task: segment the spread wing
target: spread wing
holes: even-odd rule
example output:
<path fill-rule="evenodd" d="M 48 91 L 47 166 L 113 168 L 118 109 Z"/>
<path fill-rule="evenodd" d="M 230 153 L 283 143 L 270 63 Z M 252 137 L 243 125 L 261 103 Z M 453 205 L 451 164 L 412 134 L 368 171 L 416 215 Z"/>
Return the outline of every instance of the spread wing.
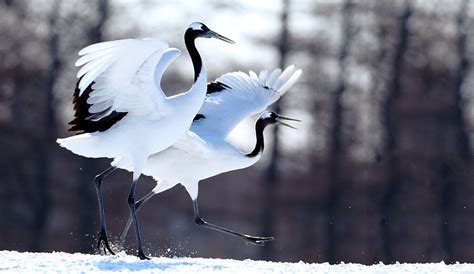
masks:
<path fill-rule="evenodd" d="M 228 73 L 221 76 L 214 82 L 208 84 L 208 91 L 204 102 L 200 110 L 192 123 L 191 130 L 200 136 L 213 136 L 226 138 L 236 125 L 249 116 L 259 113 L 275 102 L 289 90 L 296 82 L 301 75 L 302 69 L 296 69 L 294 65 L 290 65 L 282 73 L 281 69 L 275 69 L 270 73 L 263 71 L 258 75 L 252 71 L 248 74 L 241 72 Z"/>
<path fill-rule="evenodd" d="M 168 44 L 156 39 L 126 39 L 94 44 L 82 49 L 79 53 L 80 57 L 74 65 L 81 67 L 77 75 L 79 79 L 74 98 L 76 104 L 80 102 L 81 106 L 75 105 L 75 109 L 82 109 L 81 113 L 76 113 L 75 118 L 85 123 L 89 121 L 90 123 L 102 121 L 110 116 L 119 113 L 125 113 L 131 115 L 146 115 L 150 117 L 160 117 L 160 107 L 163 107 L 166 97 L 160 86 L 162 75 L 168 66 L 181 52 L 177 49 L 169 48 Z M 77 122 L 72 124 L 74 128 L 76 124 L 76 130 L 85 130 Z"/>

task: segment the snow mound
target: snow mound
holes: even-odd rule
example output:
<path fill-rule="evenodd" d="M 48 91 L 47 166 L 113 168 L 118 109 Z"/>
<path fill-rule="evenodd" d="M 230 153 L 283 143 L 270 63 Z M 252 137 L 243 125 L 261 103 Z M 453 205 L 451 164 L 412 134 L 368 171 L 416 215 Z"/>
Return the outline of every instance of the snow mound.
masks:
<path fill-rule="evenodd" d="M 388 265 L 380 264 L 369 266 L 357 264 L 346 264 L 330 265 L 326 263 L 322 264 L 296 263 L 283 263 L 247 260 L 242 261 L 227 259 L 181 258 L 171 258 L 159 257 L 146 261 L 142 261 L 135 257 L 122 252 L 114 256 L 107 256 L 80 254 L 72 254 L 60 252 L 48 253 L 24 253 L 13 251 L 0 251 L 0 273 L 80 273 L 89 272 L 118 273 L 123 272 L 148 273 L 265 273 L 378 273 L 474 273 L 474 264 L 461 264 L 447 265 L 443 263 L 423 264 L 398 264 Z"/>

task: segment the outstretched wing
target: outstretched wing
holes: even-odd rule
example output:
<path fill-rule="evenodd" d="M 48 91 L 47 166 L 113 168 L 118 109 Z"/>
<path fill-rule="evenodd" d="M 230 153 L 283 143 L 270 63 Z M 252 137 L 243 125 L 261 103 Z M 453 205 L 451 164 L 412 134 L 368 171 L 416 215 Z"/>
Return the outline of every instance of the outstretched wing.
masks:
<path fill-rule="evenodd" d="M 281 69 L 275 69 L 270 73 L 263 71 L 258 75 L 252 71 L 248 74 L 241 72 L 228 73 L 221 76 L 214 82 L 209 83 L 206 98 L 200 110 L 192 123 L 191 130 L 200 136 L 213 136 L 226 138 L 236 125 L 247 117 L 263 111 L 270 105 L 279 99 L 288 90 L 293 86 L 301 75 L 302 69 L 296 69 L 294 65 L 290 65 L 282 73 Z"/>
<path fill-rule="evenodd" d="M 81 67 L 77 75 L 79 79 L 74 96 L 75 106 L 75 119 L 71 122 L 73 130 L 89 132 L 86 128 L 81 128 L 81 122 L 85 124 L 104 121 L 112 116 L 117 116 L 117 113 L 135 115 L 146 115 L 150 117 L 160 117 L 160 109 L 166 97 L 160 86 L 161 78 L 166 68 L 180 53 L 178 49 L 169 48 L 168 44 L 156 39 L 126 39 L 94 44 L 82 49 L 79 53 L 80 57 L 74 65 Z M 78 114 L 77 109 L 83 110 Z"/>

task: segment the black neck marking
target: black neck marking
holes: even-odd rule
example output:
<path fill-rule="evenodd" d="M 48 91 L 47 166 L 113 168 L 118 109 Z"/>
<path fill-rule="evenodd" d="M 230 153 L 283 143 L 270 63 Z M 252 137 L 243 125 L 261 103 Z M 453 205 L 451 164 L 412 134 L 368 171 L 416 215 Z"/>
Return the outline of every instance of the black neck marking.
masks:
<path fill-rule="evenodd" d="M 256 124 L 255 126 L 256 138 L 256 144 L 254 150 L 249 153 L 245 155 L 248 157 L 255 157 L 264 151 L 264 139 L 263 132 L 266 126 L 270 124 L 267 120 L 265 120 L 259 119 Z"/>
<path fill-rule="evenodd" d="M 197 31 L 191 29 L 187 29 L 184 36 L 185 42 L 185 44 L 191 59 L 192 59 L 194 70 L 194 81 L 196 81 L 201 71 L 202 67 L 202 62 L 201 57 L 195 45 L 195 39 L 199 37 Z"/>
<path fill-rule="evenodd" d="M 81 96 L 79 96 L 80 90 L 78 86 L 80 81 L 82 78 L 78 80 L 73 96 L 73 102 L 74 118 L 69 123 L 70 127 L 68 130 L 76 133 L 77 134 L 97 132 L 97 131 L 102 132 L 107 130 L 120 120 L 127 115 L 127 112 L 120 112 L 112 111 L 109 115 L 104 117 L 97 121 L 90 120 L 90 117 L 100 114 L 92 114 L 88 111 L 91 105 L 87 103 L 87 99 L 89 98 L 89 94 L 94 90 L 90 87 L 95 83 L 93 82 L 86 88 Z"/>
<path fill-rule="evenodd" d="M 227 85 L 221 82 L 217 81 L 213 82 L 208 83 L 207 87 L 207 91 L 206 94 L 210 94 L 218 92 L 220 92 L 226 89 L 230 89 L 231 88 Z"/>

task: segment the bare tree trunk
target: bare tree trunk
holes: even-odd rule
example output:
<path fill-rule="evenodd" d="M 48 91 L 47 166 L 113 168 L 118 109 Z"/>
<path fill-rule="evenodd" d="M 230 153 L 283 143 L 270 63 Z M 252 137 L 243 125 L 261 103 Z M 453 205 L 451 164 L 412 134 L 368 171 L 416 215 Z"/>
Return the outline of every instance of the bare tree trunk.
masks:
<path fill-rule="evenodd" d="M 370 87 L 370 98 L 371 108 L 374 108 L 373 113 L 376 113 L 380 111 L 380 96 L 378 93 L 383 90 L 384 80 L 383 80 L 386 76 L 386 70 L 382 69 L 385 67 L 385 60 L 389 52 L 389 48 L 386 44 L 386 39 L 390 31 L 387 23 L 386 12 L 387 7 L 385 2 L 379 1 L 376 4 L 374 12 L 377 18 L 376 35 L 379 46 L 378 52 L 371 64 L 372 83 Z M 377 246 L 373 260 L 373 264 L 384 260 L 384 258 L 382 241 L 378 241 L 379 245 Z M 374 164 L 378 164 L 378 168 L 383 168 L 380 164 L 381 156 L 380 151 L 381 147 L 378 147 L 373 150 L 374 156 Z M 383 127 L 383 122 L 380 118 L 376 125 L 377 129 Z M 377 231 L 380 240 L 382 240 L 381 233 Z M 382 177 L 379 181 L 383 181 Z"/>
<path fill-rule="evenodd" d="M 471 152 L 469 138 L 467 132 L 462 103 L 462 86 L 470 66 L 468 56 L 466 30 L 467 25 L 465 21 L 469 7 L 469 1 L 465 0 L 461 3 L 459 12 L 456 18 L 456 22 L 458 34 L 456 44 L 459 61 L 457 71 L 454 77 L 453 87 L 455 102 L 454 125 L 457 132 L 457 138 L 456 142 L 458 147 L 458 154 L 461 160 L 465 163 L 469 163 L 471 158 Z M 452 240 L 452 213 L 451 204 L 456 186 L 454 185 L 457 180 L 466 180 L 461 176 L 454 179 L 455 175 L 453 169 L 449 164 L 443 163 L 440 171 L 440 175 L 443 182 L 443 185 L 440 191 L 441 230 L 443 249 L 445 253 L 444 261 L 448 263 L 453 263 Z"/>
<path fill-rule="evenodd" d="M 345 62 L 349 54 L 353 34 L 352 23 L 351 19 L 353 6 L 352 0 L 345 0 L 342 10 L 342 31 L 343 35 L 338 55 L 339 71 L 340 70 L 338 84 L 334 92 L 332 113 L 333 121 L 333 126 L 330 133 L 329 164 L 329 173 L 330 179 L 329 192 L 327 204 L 327 221 L 328 229 L 326 258 L 329 263 L 335 263 L 337 258 L 336 252 L 337 236 L 335 232 L 337 228 L 337 212 L 338 198 L 340 190 L 340 185 L 339 176 L 340 168 L 339 164 L 342 145 L 342 138 L 341 134 L 343 123 L 343 116 L 342 97 L 346 89 L 346 82 L 347 71 L 345 66 Z"/>
<path fill-rule="evenodd" d="M 264 187 L 265 192 L 264 195 L 264 201 L 262 217 L 262 235 L 274 235 L 275 217 L 277 214 L 277 209 L 276 192 L 278 183 L 279 173 L 278 165 L 280 157 L 279 127 L 278 125 L 273 128 L 272 136 L 273 140 L 273 144 L 270 163 L 266 172 L 266 183 Z M 283 0 L 283 8 L 281 16 L 281 31 L 278 46 L 279 58 L 280 56 L 279 64 L 280 68 L 284 68 L 286 64 L 287 55 L 289 51 L 288 47 L 289 45 L 288 16 L 289 16 L 290 0 Z M 263 248 L 261 256 L 263 260 L 270 260 L 275 258 L 274 246 L 271 243 Z M 275 112 L 280 113 L 282 110 L 281 104 L 283 97 L 274 105 Z"/>
<path fill-rule="evenodd" d="M 376 16 L 378 23 L 376 31 L 377 42 L 379 43 L 379 49 L 373 61 L 370 62 L 372 74 L 372 83 L 370 87 L 370 94 L 372 99 L 375 99 L 377 93 L 383 83 L 382 80 L 384 75 L 380 68 L 382 63 L 387 56 L 388 52 L 388 48 L 385 44 L 389 31 L 384 13 L 386 13 L 386 9 L 390 9 L 381 1 L 376 2 L 375 10 Z M 376 100 L 372 101 L 375 105 Z"/>
<path fill-rule="evenodd" d="M 457 136 L 459 148 L 459 153 L 464 161 L 469 161 L 471 157 L 471 150 L 468 135 L 466 131 L 466 125 L 463 111 L 462 100 L 462 86 L 470 66 L 467 49 L 467 40 L 466 31 L 467 25 L 465 21 L 469 7 L 469 0 L 464 0 L 461 5 L 460 11 L 456 19 L 458 32 L 457 47 L 459 62 L 454 84 L 454 90 L 456 102 L 456 107 L 455 120 L 457 127 Z"/>
<path fill-rule="evenodd" d="M 51 187 L 51 165 L 53 158 L 51 153 L 56 135 L 57 129 L 55 110 L 56 106 L 54 98 L 54 88 L 61 65 L 59 53 L 59 37 L 57 29 L 57 20 L 59 15 L 60 1 L 58 0 L 55 2 L 48 20 L 49 32 L 49 40 L 48 44 L 49 54 L 51 62 L 46 75 L 45 92 L 45 105 L 46 109 L 45 116 L 45 127 L 44 138 L 39 139 L 36 146 L 38 150 L 35 155 L 36 165 L 37 169 L 36 176 L 37 191 L 34 195 L 34 217 L 32 226 L 35 233 L 34 239 L 31 247 L 33 251 L 38 251 L 42 246 L 42 241 L 45 237 L 47 224 L 50 211 L 51 203 L 50 189 Z"/>
<path fill-rule="evenodd" d="M 109 0 L 99 0 L 97 10 L 98 14 L 98 18 L 96 24 L 90 30 L 88 34 L 88 39 L 90 43 L 95 43 L 103 41 L 103 35 L 104 31 L 103 29 L 107 20 L 109 16 Z"/>
<path fill-rule="evenodd" d="M 94 224 L 96 219 L 95 214 L 96 211 L 94 205 L 96 204 L 95 199 L 94 178 L 98 171 L 91 160 L 92 159 L 82 158 L 82 169 L 79 173 L 79 193 L 81 201 L 81 205 L 79 229 L 79 234 L 82 236 L 95 233 L 96 228 Z M 103 32 L 104 26 L 109 15 L 109 0 L 101 0 L 97 3 L 98 5 L 97 10 L 98 16 L 96 24 L 88 31 L 87 38 L 88 44 L 91 44 L 103 41 Z M 89 253 L 93 251 L 94 247 L 88 244 L 91 240 L 86 238 L 86 241 L 80 241 L 79 244 L 80 244 L 79 248 L 81 252 Z"/>
<path fill-rule="evenodd" d="M 408 26 L 409 20 L 412 15 L 412 9 L 409 0 L 406 0 L 404 10 L 399 20 L 400 28 L 398 40 L 399 42 L 395 50 L 392 63 L 392 71 L 391 69 L 392 78 L 388 86 L 388 93 L 383 110 L 383 118 L 385 126 L 386 136 L 386 148 L 385 156 L 387 159 L 388 165 L 387 175 L 388 185 L 381 202 L 382 226 L 382 233 L 383 245 L 385 256 L 385 262 L 389 263 L 393 261 L 391 246 L 391 232 L 390 230 L 393 200 L 394 196 L 398 193 L 399 189 L 399 164 L 396 152 L 397 147 L 395 135 L 397 136 L 393 107 L 401 92 L 401 81 L 402 77 L 405 53 L 407 49 L 409 40 L 409 30 Z"/>

